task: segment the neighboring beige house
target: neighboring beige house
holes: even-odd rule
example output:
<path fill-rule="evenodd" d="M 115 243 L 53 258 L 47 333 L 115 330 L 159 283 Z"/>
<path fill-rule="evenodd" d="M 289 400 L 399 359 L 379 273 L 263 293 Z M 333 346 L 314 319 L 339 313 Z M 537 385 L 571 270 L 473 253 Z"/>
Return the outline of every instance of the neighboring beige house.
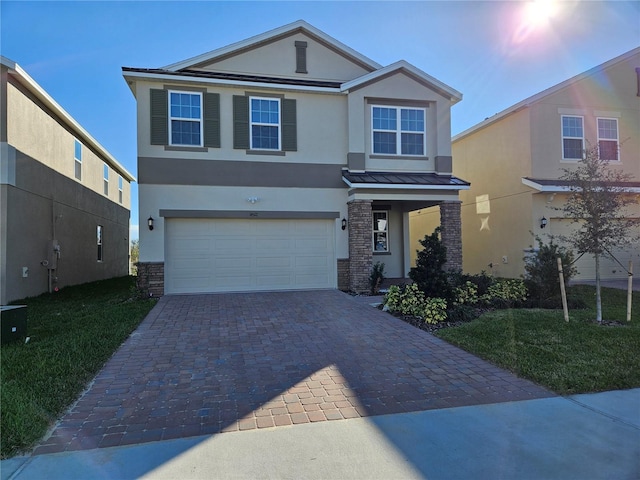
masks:
<path fill-rule="evenodd" d="M 524 273 L 524 257 L 535 244 L 533 233 L 547 242 L 550 235 L 566 235 L 575 225 L 554 208 L 563 207 L 568 185 L 558 180 L 565 168 L 570 169 L 582 158 L 584 148 L 590 145 L 599 147 L 600 155 L 610 160 L 610 167 L 633 175 L 634 181 L 626 185 L 633 196 L 640 193 L 640 47 L 529 98 L 487 119 L 453 138 L 454 173 L 472 181 L 471 189 L 461 193 L 462 213 L 464 271 L 472 273 L 487 271 L 499 276 L 518 278 Z M 640 270 L 640 245 L 629 245 L 613 254 L 626 269 L 629 260 L 633 260 L 636 271 Z M 626 270 L 612 260 L 602 260 L 601 273 L 603 278 L 627 278 Z M 412 231 L 427 231 L 433 227 L 432 214 L 426 210 L 412 215 Z M 580 279 L 595 279 L 594 261 L 592 255 L 584 255 L 576 263 Z M 640 218 L 640 205 L 628 210 L 631 218 Z M 543 217 L 547 223 L 543 229 Z"/>
<path fill-rule="evenodd" d="M 16 63 L 0 56 L 1 75 L 0 99 L 0 305 L 66 286 L 128 274 L 130 182 L 136 180 L 116 160 Z"/>
<path fill-rule="evenodd" d="M 462 94 L 404 61 L 384 67 L 301 20 L 240 42 L 159 69 L 123 68 L 123 74 L 137 101 L 139 200 L 141 224 L 152 223 L 153 229 L 140 228 L 139 284 L 153 294 L 334 288 L 364 292 L 373 263 L 385 262 L 387 277 L 405 277 L 411 267 L 409 211 L 439 205 L 452 265 L 461 265 L 459 194 L 469 184 L 452 176 L 450 110 Z"/>

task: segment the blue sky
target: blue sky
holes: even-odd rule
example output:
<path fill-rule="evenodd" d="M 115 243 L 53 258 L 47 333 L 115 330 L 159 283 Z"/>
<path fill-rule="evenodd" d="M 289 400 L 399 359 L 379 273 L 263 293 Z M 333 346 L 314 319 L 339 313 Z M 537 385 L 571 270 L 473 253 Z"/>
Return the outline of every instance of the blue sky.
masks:
<path fill-rule="evenodd" d="M 307 21 L 327 34 L 383 65 L 403 59 L 461 92 L 465 98 L 452 109 L 452 133 L 456 134 L 529 96 L 607 61 L 640 45 L 640 2 L 550 2 L 536 9 L 528 1 L 364 2 L 305 1 L 301 2 L 136 1 L 108 2 L 80 1 L 2 1 L 0 5 L 0 53 L 16 62 L 131 172 L 136 175 L 136 141 L 135 100 L 122 78 L 121 67 L 161 67 L 247 38 L 300 19 Z M 137 185 L 132 185 L 132 238 L 138 238 Z"/>

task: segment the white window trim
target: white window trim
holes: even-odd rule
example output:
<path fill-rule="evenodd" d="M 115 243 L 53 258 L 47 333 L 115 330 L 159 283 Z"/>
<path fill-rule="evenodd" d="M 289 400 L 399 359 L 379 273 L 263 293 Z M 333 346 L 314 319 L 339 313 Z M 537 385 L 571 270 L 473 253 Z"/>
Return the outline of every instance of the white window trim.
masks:
<path fill-rule="evenodd" d="M 561 115 L 561 149 L 562 161 L 567 162 L 579 162 L 584 157 L 578 158 L 565 158 L 564 139 L 580 139 L 582 143 L 582 150 L 584 153 L 585 144 L 585 140 L 584 136 L 585 130 L 585 123 L 583 115 Z M 563 118 L 580 118 L 582 122 L 582 137 L 564 136 L 564 125 Z"/>
<path fill-rule="evenodd" d="M 372 252 L 375 254 L 379 254 L 390 253 L 390 232 L 389 228 L 390 224 L 389 219 L 389 210 L 372 210 L 372 220 L 376 213 L 384 213 L 386 217 L 386 230 L 378 230 L 374 228 L 374 225 L 372 225 Z M 381 233 L 385 233 L 387 237 L 387 246 L 386 250 L 376 250 L 375 245 L 375 237 L 377 232 Z"/>
<path fill-rule="evenodd" d="M 371 141 L 371 153 L 374 155 L 379 155 L 399 157 L 427 157 L 427 109 L 423 107 L 383 105 L 372 104 L 370 109 Z M 396 116 L 397 126 L 397 130 L 374 129 L 373 124 L 374 119 L 373 110 L 375 108 L 395 109 L 397 113 Z M 401 128 L 402 123 L 401 116 L 401 110 L 419 110 L 423 111 L 424 117 L 424 124 L 425 128 L 422 132 L 412 131 L 403 131 Z M 379 153 L 374 151 L 374 132 L 379 132 L 396 133 L 396 153 Z M 411 154 L 402 154 L 402 144 L 401 137 L 402 133 L 423 134 L 423 152 L 421 155 Z"/>
<path fill-rule="evenodd" d="M 203 147 L 204 135 L 203 127 L 204 123 L 203 117 L 204 113 L 203 95 L 202 92 L 175 90 L 168 90 L 168 95 L 167 99 L 168 105 L 168 138 L 170 146 L 191 147 Z M 179 117 L 173 117 L 171 114 L 171 93 L 182 94 L 186 94 L 199 96 L 200 100 L 200 118 L 196 119 Z M 198 145 L 192 144 L 172 143 L 172 120 L 184 121 L 199 122 L 200 138 L 200 142 Z"/>
<path fill-rule="evenodd" d="M 621 152 L 619 138 L 620 140 L 619 129 L 619 122 L 618 118 L 612 117 L 598 116 L 600 117 L 596 117 L 597 142 L 599 150 L 600 140 L 607 141 L 615 141 L 617 146 L 617 154 L 618 160 L 607 160 L 611 163 L 621 163 Z M 599 120 L 611 120 L 615 121 L 616 125 L 616 139 L 600 138 Z"/>
<path fill-rule="evenodd" d="M 74 139 L 74 178 L 79 181 L 81 181 L 82 177 L 82 147 L 83 147 L 82 143 L 78 139 Z M 80 154 L 79 159 L 76 155 L 76 145 L 80 145 Z M 79 167 L 80 179 L 76 174 L 76 168 Z"/>
<path fill-rule="evenodd" d="M 118 187 L 119 199 L 119 203 L 123 203 L 123 179 L 121 175 L 119 175 L 118 178 Z"/>
<path fill-rule="evenodd" d="M 281 98 L 269 97 L 249 96 L 249 130 L 250 150 L 276 151 L 282 151 L 282 107 Z M 278 104 L 278 121 L 277 125 L 272 123 L 253 122 L 251 114 L 251 104 L 253 100 L 259 100 L 276 101 Z M 271 126 L 269 127 L 277 126 L 278 130 L 278 148 L 273 149 L 261 147 L 259 148 L 253 146 L 253 139 L 252 128 L 254 125 L 259 126 Z"/>
<path fill-rule="evenodd" d="M 104 163 L 103 166 L 103 182 L 104 195 L 108 197 L 109 191 L 109 169 L 108 164 Z"/>

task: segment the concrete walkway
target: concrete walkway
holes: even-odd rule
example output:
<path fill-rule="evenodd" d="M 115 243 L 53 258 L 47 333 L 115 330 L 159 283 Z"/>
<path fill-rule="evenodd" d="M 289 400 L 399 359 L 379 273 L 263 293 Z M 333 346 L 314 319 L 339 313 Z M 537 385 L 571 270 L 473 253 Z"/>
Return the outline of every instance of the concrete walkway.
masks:
<path fill-rule="evenodd" d="M 187 438 L 122 447 L 105 448 L 17 458 L 1 462 L 2 480 L 111 479 L 209 479 L 214 478 L 237 479 L 357 479 L 426 478 L 430 480 L 483 479 L 555 480 L 596 480 L 600 479 L 637 480 L 640 476 L 640 389 L 567 397 L 560 397 L 369 417 Z"/>

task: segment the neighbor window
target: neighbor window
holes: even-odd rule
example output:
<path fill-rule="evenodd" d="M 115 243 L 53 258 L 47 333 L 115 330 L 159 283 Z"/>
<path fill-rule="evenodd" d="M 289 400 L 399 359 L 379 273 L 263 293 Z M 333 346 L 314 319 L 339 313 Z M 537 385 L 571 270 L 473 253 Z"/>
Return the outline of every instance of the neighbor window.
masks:
<path fill-rule="evenodd" d="M 372 130 L 373 154 L 402 155 L 411 155 L 424 156 L 426 151 L 426 127 L 425 122 L 426 110 L 422 108 L 388 107 L 383 106 L 372 106 Z"/>
<path fill-rule="evenodd" d="M 119 203 L 123 203 L 123 179 L 120 175 L 118 179 L 118 189 Z"/>
<path fill-rule="evenodd" d="M 615 161 L 619 161 L 618 128 L 618 120 L 614 118 L 597 118 L 598 134 L 598 145 L 599 155 L 602 160 Z"/>
<path fill-rule="evenodd" d="M 108 196 L 109 190 L 109 168 L 106 162 L 103 166 L 103 173 L 104 195 Z"/>
<path fill-rule="evenodd" d="M 169 121 L 170 129 L 169 136 L 171 145 L 202 146 L 202 93 L 193 93 L 169 91 Z"/>
<path fill-rule="evenodd" d="M 562 116 L 563 159 L 570 160 L 580 160 L 583 158 L 584 142 L 583 118 L 578 116 Z"/>
<path fill-rule="evenodd" d="M 388 211 L 373 211 L 373 223 L 372 227 L 373 237 L 373 251 L 378 253 L 383 252 L 389 252 L 388 225 Z"/>
<path fill-rule="evenodd" d="M 82 144 L 77 140 L 75 140 L 74 150 L 75 170 L 75 178 L 80 181 L 82 177 Z"/>
<path fill-rule="evenodd" d="M 99 225 L 97 227 L 97 261 L 102 263 L 103 259 L 103 226 Z"/>
<path fill-rule="evenodd" d="M 276 150 L 280 150 L 280 100 L 272 98 L 260 98 L 252 97 L 250 100 L 250 131 L 251 149 Z"/>

